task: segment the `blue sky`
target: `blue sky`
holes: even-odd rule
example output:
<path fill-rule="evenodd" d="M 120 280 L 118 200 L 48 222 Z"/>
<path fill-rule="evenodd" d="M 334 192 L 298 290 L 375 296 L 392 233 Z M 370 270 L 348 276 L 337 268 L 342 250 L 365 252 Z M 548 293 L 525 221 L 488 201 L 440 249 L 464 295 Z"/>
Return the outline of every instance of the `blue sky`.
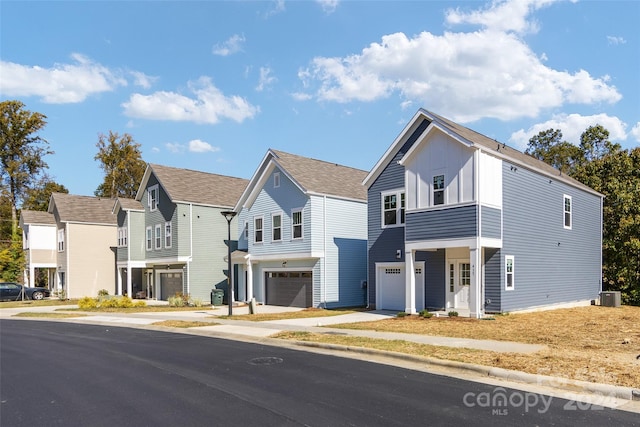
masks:
<path fill-rule="evenodd" d="M 581 1 L 529 0 L 482 2 L 442 1 L 136 1 L 42 1 L 4 1 L 0 2 L 0 99 L 20 99 L 28 110 L 46 114 L 48 124 L 40 134 L 56 153 L 46 158 L 51 176 L 74 194 L 92 195 L 104 177 L 94 157 L 99 134 L 128 133 L 140 144 L 144 161 L 250 179 L 269 147 L 369 171 L 419 108 L 426 108 L 523 151 L 529 138 L 548 127 L 562 129 L 565 139 L 576 144 L 585 128 L 599 122 L 611 132 L 611 139 L 628 149 L 640 145 L 640 1 Z"/>

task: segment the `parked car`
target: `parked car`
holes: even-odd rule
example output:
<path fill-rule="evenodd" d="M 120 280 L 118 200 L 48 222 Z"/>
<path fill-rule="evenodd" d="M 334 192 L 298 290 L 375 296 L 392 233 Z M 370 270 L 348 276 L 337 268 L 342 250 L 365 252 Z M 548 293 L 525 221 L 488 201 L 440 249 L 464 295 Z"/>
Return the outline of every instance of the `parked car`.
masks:
<path fill-rule="evenodd" d="M 0 285 L 0 301 L 10 300 L 13 301 L 20 300 L 23 286 L 19 284 L 11 282 L 2 282 Z M 24 287 L 24 299 L 39 300 L 50 296 L 50 292 L 47 288 L 33 287 Z"/>

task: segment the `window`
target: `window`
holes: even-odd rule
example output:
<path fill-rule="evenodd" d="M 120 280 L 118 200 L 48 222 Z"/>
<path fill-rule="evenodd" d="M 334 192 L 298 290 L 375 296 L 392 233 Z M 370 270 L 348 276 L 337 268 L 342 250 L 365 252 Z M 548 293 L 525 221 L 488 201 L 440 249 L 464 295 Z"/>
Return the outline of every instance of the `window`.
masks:
<path fill-rule="evenodd" d="M 272 240 L 275 241 L 281 241 L 282 239 L 282 218 L 281 214 L 276 214 L 272 215 Z"/>
<path fill-rule="evenodd" d="M 293 239 L 301 239 L 303 236 L 303 219 L 301 210 L 297 210 L 292 212 L 292 233 Z"/>
<path fill-rule="evenodd" d="M 244 239 L 248 241 L 249 232 L 249 228 L 248 221 L 245 221 L 244 225 L 244 229 L 243 231 L 244 235 Z"/>
<path fill-rule="evenodd" d="M 162 229 L 161 225 L 159 224 L 158 223 L 155 227 L 155 249 L 161 249 L 162 239 L 161 233 Z"/>
<path fill-rule="evenodd" d="M 438 175 L 433 177 L 433 205 L 440 205 L 444 204 L 444 187 L 445 179 L 444 175 Z"/>
<path fill-rule="evenodd" d="M 460 285 L 465 286 L 469 286 L 470 284 L 470 264 L 468 263 L 460 263 L 459 266 L 460 281 Z"/>
<path fill-rule="evenodd" d="M 117 243 L 119 247 L 126 247 L 127 245 L 127 228 L 125 227 L 119 227 L 118 230 L 118 243 Z"/>
<path fill-rule="evenodd" d="M 153 227 L 149 226 L 147 227 L 146 228 L 146 250 L 148 251 L 152 250 L 152 228 Z"/>
<path fill-rule="evenodd" d="M 572 227 L 572 200 L 571 196 L 565 195 L 564 196 L 564 204 L 563 208 L 564 212 L 564 228 L 567 229 L 571 229 Z"/>
<path fill-rule="evenodd" d="M 513 290 L 515 285 L 514 280 L 514 256 L 505 256 L 505 290 Z"/>
<path fill-rule="evenodd" d="M 165 248 L 171 248 L 172 246 L 172 226 L 171 222 L 165 222 Z"/>
<path fill-rule="evenodd" d="M 157 210 L 158 204 L 159 189 L 158 185 L 155 185 L 148 188 L 148 205 L 151 211 L 153 211 Z"/>
<path fill-rule="evenodd" d="M 64 241 L 64 229 L 58 229 L 58 234 L 57 245 L 58 251 L 61 252 L 65 250 Z"/>
<path fill-rule="evenodd" d="M 399 225 L 404 224 L 405 220 L 405 193 L 403 192 L 386 193 L 382 195 L 383 199 L 382 203 L 383 205 L 383 227 Z"/>
<path fill-rule="evenodd" d="M 455 284 L 455 266 L 452 262 L 449 266 L 449 292 L 455 292 L 454 286 Z"/>
<path fill-rule="evenodd" d="M 280 186 L 280 174 L 279 172 L 275 172 L 273 176 L 273 180 L 274 188 L 279 188 Z"/>
<path fill-rule="evenodd" d="M 255 243 L 262 243 L 263 239 L 263 218 L 261 217 L 256 217 L 254 220 L 254 239 Z"/>

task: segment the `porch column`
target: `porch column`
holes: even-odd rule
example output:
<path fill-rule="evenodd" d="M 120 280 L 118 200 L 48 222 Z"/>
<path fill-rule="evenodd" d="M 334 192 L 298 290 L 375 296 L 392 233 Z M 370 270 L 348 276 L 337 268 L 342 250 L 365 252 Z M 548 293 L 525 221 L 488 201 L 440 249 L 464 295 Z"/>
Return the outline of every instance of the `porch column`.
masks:
<path fill-rule="evenodd" d="M 405 251 L 405 284 L 406 282 L 405 291 L 405 312 L 408 314 L 416 314 L 415 299 L 416 294 L 415 285 L 415 272 L 414 251 Z"/>
<path fill-rule="evenodd" d="M 470 276 L 471 274 L 470 281 L 471 279 L 470 288 L 469 303 L 470 317 L 475 318 L 480 318 L 482 315 L 482 304 L 481 285 L 482 279 L 481 275 L 482 267 L 482 262 L 481 257 L 482 249 L 479 247 L 475 248 L 470 248 L 470 265 L 471 269 Z"/>
<path fill-rule="evenodd" d="M 118 268 L 117 273 L 117 295 L 122 295 L 122 268 Z"/>
<path fill-rule="evenodd" d="M 132 278 L 131 269 L 130 265 L 127 265 L 127 295 L 131 298 L 133 298 L 132 291 Z"/>
<path fill-rule="evenodd" d="M 35 267 L 32 265 L 30 265 L 29 270 L 29 275 L 28 280 L 29 286 L 34 287 L 35 287 Z M 26 281 L 23 283 L 27 283 Z"/>
<path fill-rule="evenodd" d="M 247 301 L 251 301 L 254 297 L 253 292 L 253 276 L 252 265 L 250 257 L 247 257 L 246 260 L 246 283 Z"/>

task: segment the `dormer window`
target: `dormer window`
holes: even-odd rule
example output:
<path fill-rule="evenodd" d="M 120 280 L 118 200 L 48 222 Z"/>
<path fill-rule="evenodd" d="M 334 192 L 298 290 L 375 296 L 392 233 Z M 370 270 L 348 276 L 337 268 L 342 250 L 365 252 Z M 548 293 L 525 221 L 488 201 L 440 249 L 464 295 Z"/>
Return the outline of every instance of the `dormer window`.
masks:
<path fill-rule="evenodd" d="M 150 211 L 154 211 L 157 210 L 158 204 L 159 193 L 159 189 L 158 184 L 148 188 L 148 204 Z"/>

